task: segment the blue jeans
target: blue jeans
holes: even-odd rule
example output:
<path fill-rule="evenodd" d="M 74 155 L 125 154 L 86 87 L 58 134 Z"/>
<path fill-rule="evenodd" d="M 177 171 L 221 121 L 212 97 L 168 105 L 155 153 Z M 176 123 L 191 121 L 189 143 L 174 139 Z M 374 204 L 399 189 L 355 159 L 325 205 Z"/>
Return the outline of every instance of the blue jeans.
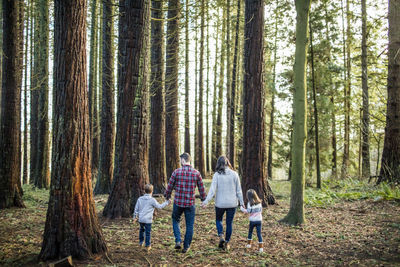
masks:
<path fill-rule="evenodd" d="M 257 234 L 258 238 L 258 242 L 260 243 L 264 242 L 263 241 L 261 233 L 261 225 L 262 225 L 261 221 L 250 221 L 248 236 L 248 240 L 252 240 L 252 238 L 253 228 L 256 227 Z"/>
<path fill-rule="evenodd" d="M 232 233 L 233 224 L 233 220 L 236 210 L 236 208 L 221 208 L 215 207 L 216 215 L 216 224 L 218 235 L 220 237 L 223 233 L 223 227 L 222 222 L 224 213 L 226 212 L 226 228 L 225 241 L 229 243 Z"/>
<path fill-rule="evenodd" d="M 186 230 L 184 242 L 183 246 L 185 250 L 186 249 L 189 248 L 192 240 L 193 234 L 193 230 L 195 215 L 195 207 L 194 205 L 189 207 L 181 207 L 174 204 L 173 207 L 172 218 L 173 226 L 173 230 L 175 238 L 175 243 L 181 243 L 180 222 L 182 213 L 185 213 Z"/>
<path fill-rule="evenodd" d="M 145 236 L 145 246 L 147 247 L 151 245 L 151 228 L 152 224 L 150 223 L 140 223 L 139 239 L 139 243 L 142 244 L 144 240 L 144 234 Z"/>

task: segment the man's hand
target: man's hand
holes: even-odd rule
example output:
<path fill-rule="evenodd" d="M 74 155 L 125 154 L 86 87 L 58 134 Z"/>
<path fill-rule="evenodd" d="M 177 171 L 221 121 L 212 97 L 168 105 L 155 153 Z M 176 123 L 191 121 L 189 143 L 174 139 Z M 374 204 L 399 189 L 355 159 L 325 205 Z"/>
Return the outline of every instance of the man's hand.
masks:
<path fill-rule="evenodd" d="M 200 205 L 203 209 L 206 208 L 207 204 L 206 205 L 203 201 Z"/>

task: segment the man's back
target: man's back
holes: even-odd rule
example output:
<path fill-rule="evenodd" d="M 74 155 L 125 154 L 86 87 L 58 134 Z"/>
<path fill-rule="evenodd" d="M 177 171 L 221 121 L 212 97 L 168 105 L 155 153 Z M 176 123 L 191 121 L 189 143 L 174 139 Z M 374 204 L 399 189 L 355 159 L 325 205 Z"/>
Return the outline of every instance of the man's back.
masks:
<path fill-rule="evenodd" d="M 205 196 L 204 188 L 200 172 L 195 169 L 189 165 L 184 165 L 173 172 L 169 181 L 167 189 L 165 193 L 165 198 L 169 199 L 171 195 L 173 189 L 175 189 L 175 195 L 174 202 L 177 206 L 184 207 L 188 207 L 194 205 L 195 201 L 195 188 L 197 184 L 199 191 L 201 199 L 204 200 Z"/>

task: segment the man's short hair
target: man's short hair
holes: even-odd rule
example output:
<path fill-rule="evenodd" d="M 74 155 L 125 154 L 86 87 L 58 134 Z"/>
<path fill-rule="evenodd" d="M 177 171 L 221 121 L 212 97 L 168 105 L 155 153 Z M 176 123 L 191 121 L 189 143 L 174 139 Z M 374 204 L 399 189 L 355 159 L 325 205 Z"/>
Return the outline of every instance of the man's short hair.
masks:
<path fill-rule="evenodd" d="M 145 193 L 149 194 L 153 192 L 153 185 L 149 184 L 146 184 L 144 188 L 145 192 Z"/>
<path fill-rule="evenodd" d="M 180 158 L 181 158 L 185 160 L 185 162 L 190 162 L 191 161 L 191 157 L 189 153 L 186 152 L 182 154 L 181 153 Z"/>

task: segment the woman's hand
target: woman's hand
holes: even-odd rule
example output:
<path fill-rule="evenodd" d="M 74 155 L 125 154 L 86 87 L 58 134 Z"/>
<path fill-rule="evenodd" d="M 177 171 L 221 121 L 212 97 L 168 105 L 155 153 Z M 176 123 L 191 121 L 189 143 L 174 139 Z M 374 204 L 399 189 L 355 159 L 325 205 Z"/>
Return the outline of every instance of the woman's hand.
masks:
<path fill-rule="evenodd" d="M 203 201 L 200 205 L 203 209 L 206 208 L 207 204 L 206 205 Z"/>

